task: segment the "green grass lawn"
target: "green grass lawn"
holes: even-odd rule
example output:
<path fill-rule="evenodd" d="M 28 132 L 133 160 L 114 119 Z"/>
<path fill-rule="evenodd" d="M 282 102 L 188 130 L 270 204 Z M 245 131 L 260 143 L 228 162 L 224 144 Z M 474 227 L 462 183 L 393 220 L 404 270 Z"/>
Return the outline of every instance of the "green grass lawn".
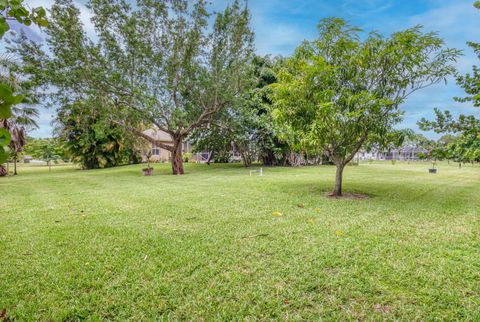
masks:
<path fill-rule="evenodd" d="M 103 170 L 81 171 L 68 166 L 54 167 L 50 173 L 46 167 L 20 167 L 18 177 L 0 178 L 0 310 L 5 307 L 8 315 L 19 320 L 266 320 L 394 320 L 480 320 L 480 167 L 441 164 L 437 175 L 428 174 L 429 163 L 407 164 L 375 163 L 346 168 L 344 191 L 365 194 L 370 198 L 358 200 L 326 198 L 325 193 L 333 187 L 334 168 L 329 166 L 296 168 L 265 168 L 265 177 L 249 176 L 248 170 L 238 165 L 186 165 L 186 176 L 171 177 L 169 164 L 156 165 L 154 177 L 142 177 L 140 165 Z M 283 215 L 278 217 L 271 214 L 278 211 Z"/>

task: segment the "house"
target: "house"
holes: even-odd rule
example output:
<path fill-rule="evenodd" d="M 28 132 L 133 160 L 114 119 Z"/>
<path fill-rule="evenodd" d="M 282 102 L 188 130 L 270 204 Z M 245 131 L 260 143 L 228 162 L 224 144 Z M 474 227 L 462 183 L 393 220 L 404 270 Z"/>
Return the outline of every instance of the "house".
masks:
<path fill-rule="evenodd" d="M 154 162 L 163 162 L 171 160 L 171 152 L 165 149 L 158 146 L 157 144 L 149 142 L 148 147 L 142 153 L 142 157 L 146 162 L 149 151 L 151 155 L 150 160 Z M 143 131 L 143 133 L 165 145 L 173 146 L 173 140 L 170 134 L 158 129 L 150 129 Z M 187 141 L 182 143 L 182 153 L 191 153 L 191 143 Z"/>
<path fill-rule="evenodd" d="M 355 157 L 356 160 L 390 160 L 413 161 L 417 161 L 421 159 L 419 155 L 426 155 L 428 151 L 425 150 L 425 149 L 413 146 L 405 146 L 401 148 L 388 151 L 378 151 L 374 150 L 369 152 L 362 150 L 357 153 Z"/>
<path fill-rule="evenodd" d="M 157 144 L 148 142 L 148 144 L 142 152 L 142 158 L 144 162 L 148 160 L 148 156 L 150 153 L 150 161 L 155 162 L 166 162 L 171 160 L 171 152 L 157 145 Z M 196 153 L 192 153 L 193 149 L 191 142 L 188 140 L 182 143 L 182 154 L 186 153 L 190 153 L 189 160 L 195 162 L 207 162 L 210 158 L 212 152 L 205 151 Z M 150 129 L 143 131 L 143 133 L 165 145 L 173 146 L 173 140 L 170 134 L 158 129 Z M 230 162 L 237 162 L 241 161 L 240 153 L 235 149 L 235 145 L 232 143 L 230 154 Z"/>

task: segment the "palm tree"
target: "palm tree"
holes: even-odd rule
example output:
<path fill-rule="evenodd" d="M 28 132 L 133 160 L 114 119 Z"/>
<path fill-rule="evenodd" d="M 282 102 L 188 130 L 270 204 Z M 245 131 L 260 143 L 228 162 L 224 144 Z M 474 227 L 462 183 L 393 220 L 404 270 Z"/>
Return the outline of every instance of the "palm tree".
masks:
<path fill-rule="evenodd" d="M 20 93 L 24 96 L 23 102 L 12 107 L 12 116 L 7 119 L 0 119 L 0 128 L 4 128 L 10 132 L 12 138 L 9 147 L 12 152 L 12 157 L 14 161 L 14 175 L 18 174 L 16 166 L 19 152 L 22 152 L 27 140 L 27 131 L 39 127 L 35 120 L 39 115 L 38 111 L 34 106 L 36 100 L 34 96 L 28 92 L 28 90 L 24 83 L 20 81 L 12 71 L 16 65 L 15 61 L 9 56 L 3 54 L 0 58 L 0 80 L 1 82 L 9 85 L 15 92 Z M 8 174 L 5 165 L 0 165 L 0 176 L 4 176 Z"/>

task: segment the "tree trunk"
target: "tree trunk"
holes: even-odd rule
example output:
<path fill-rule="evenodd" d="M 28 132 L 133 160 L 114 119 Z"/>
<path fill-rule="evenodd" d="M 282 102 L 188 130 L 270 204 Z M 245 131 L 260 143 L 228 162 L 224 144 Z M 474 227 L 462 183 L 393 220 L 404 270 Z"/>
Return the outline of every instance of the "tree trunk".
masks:
<path fill-rule="evenodd" d="M 212 160 L 214 155 L 214 151 L 210 151 L 208 154 L 207 163 L 206 161 L 207 165 L 210 165 L 211 161 Z"/>
<path fill-rule="evenodd" d="M 14 161 L 14 175 L 17 175 L 17 157 L 15 154 Z"/>
<path fill-rule="evenodd" d="M 343 171 L 345 166 L 344 162 L 340 162 L 336 164 L 336 169 L 335 186 L 334 190 L 332 194 L 334 196 L 342 196 L 342 189 L 343 175 Z"/>
<path fill-rule="evenodd" d="M 6 168 L 4 164 L 0 165 L 0 177 L 7 176 L 7 172 L 8 173 Z"/>
<path fill-rule="evenodd" d="M 173 148 L 171 161 L 172 165 L 172 169 L 173 175 L 183 175 L 184 173 L 182 154 L 182 140 L 181 138 L 177 138 L 175 139 L 174 140 L 174 144 Z"/>
<path fill-rule="evenodd" d="M 249 156 L 248 152 L 242 152 L 241 154 L 243 162 L 245 167 L 250 167 L 252 162 L 250 155 Z"/>

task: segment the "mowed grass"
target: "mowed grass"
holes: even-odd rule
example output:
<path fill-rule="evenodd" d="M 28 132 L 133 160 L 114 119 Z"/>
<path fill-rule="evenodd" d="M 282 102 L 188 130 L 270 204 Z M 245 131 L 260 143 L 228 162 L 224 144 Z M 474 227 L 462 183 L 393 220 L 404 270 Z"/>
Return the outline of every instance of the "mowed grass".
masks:
<path fill-rule="evenodd" d="M 154 177 L 142 177 L 141 165 L 102 170 L 81 171 L 68 166 L 56 167 L 50 172 L 45 167 L 21 167 L 19 176 L 0 179 L 0 309 L 6 308 L 7 315 L 18 320 L 264 320 L 480 320 L 480 167 L 441 164 L 437 175 L 428 174 L 429 163 L 375 163 L 346 168 L 345 191 L 366 194 L 370 198 L 358 200 L 337 200 L 324 197 L 333 185 L 334 168 L 329 166 L 294 168 L 265 168 L 265 177 L 249 176 L 249 170 L 237 165 L 202 165 L 186 164 L 186 176 L 171 176 L 168 164 L 156 164 Z M 274 216 L 271 212 L 280 212 L 282 216 Z"/>

